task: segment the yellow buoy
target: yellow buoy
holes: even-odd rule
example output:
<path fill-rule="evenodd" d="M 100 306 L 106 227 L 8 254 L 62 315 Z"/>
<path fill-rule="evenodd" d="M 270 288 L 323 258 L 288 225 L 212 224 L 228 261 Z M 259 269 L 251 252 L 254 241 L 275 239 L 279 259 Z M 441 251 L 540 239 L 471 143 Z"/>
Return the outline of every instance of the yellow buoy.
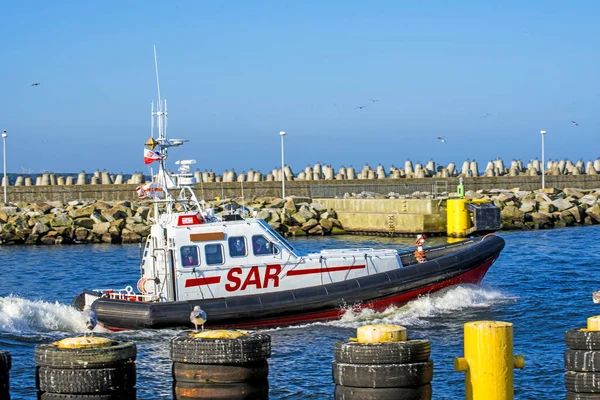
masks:
<path fill-rule="evenodd" d="M 198 332 L 189 334 L 191 337 L 202 338 L 217 339 L 221 339 L 226 338 L 233 339 L 248 335 L 249 333 L 248 331 L 240 330 L 208 330 L 206 331 Z"/>
<path fill-rule="evenodd" d="M 101 337 L 76 337 L 72 338 L 67 338 L 53 343 L 56 347 L 64 349 L 80 349 L 97 348 L 108 347 L 112 346 L 115 342 L 113 340 Z"/>
<path fill-rule="evenodd" d="M 371 325 L 366 325 L 362 326 L 357 329 L 357 341 L 360 343 L 373 343 L 392 342 L 407 341 L 407 335 L 406 328 L 399 325 L 389 324 L 373 324 Z"/>

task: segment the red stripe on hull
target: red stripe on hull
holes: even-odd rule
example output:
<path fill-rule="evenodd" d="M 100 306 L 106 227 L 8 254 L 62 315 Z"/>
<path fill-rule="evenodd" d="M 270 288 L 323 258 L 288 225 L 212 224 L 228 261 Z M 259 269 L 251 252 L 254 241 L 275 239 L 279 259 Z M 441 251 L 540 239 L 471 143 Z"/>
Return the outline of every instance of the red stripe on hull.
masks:
<path fill-rule="evenodd" d="M 201 286 L 211 284 L 220 283 L 221 279 L 220 275 L 215 277 L 204 277 L 186 280 L 185 287 L 188 288 L 188 287 Z"/>
<path fill-rule="evenodd" d="M 330 272 L 345 271 L 353 270 L 358 269 L 364 269 L 367 265 L 356 265 L 354 266 L 343 266 L 333 267 L 317 268 L 309 269 L 295 270 L 291 270 L 286 273 L 287 276 L 293 276 L 311 274 Z"/>
<path fill-rule="evenodd" d="M 449 286 L 466 283 L 475 284 L 479 284 L 496 258 L 496 257 L 485 262 L 479 266 L 465 273 L 444 281 L 428 286 L 387 298 L 359 305 L 355 308 L 358 310 L 366 308 L 370 308 L 377 311 L 381 311 L 392 305 L 399 306 L 418 296 L 436 291 Z M 339 318 L 347 311 L 343 309 L 338 309 L 319 313 L 252 322 L 230 325 L 226 325 L 229 327 L 266 327 L 291 325 L 310 322 L 325 321 L 334 320 Z"/>

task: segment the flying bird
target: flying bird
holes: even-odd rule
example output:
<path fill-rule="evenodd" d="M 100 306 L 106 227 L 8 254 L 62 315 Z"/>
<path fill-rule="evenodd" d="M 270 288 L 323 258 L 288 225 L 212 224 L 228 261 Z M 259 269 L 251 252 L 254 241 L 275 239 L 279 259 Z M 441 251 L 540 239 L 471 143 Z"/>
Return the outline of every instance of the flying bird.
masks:
<path fill-rule="evenodd" d="M 374 99 L 367 99 L 370 101 L 374 103 L 374 102 L 378 102 L 380 100 Z"/>
<path fill-rule="evenodd" d="M 31 86 L 38 86 L 41 84 L 38 82 L 31 84 Z"/>
<path fill-rule="evenodd" d="M 481 116 L 481 118 L 486 118 L 492 114 L 489 113 L 484 114 L 486 115 Z"/>
<path fill-rule="evenodd" d="M 575 121 L 571 121 L 573 125 L 574 124 L 576 126 L 578 126 L 578 123 Z"/>
<path fill-rule="evenodd" d="M 90 330 L 90 335 L 94 334 L 92 332 L 95 327 L 96 327 L 97 323 L 97 317 L 96 312 L 90 309 L 88 309 L 83 313 L 87 330 Z M 86 334 L 84 331 L 84 338 Z"/>
<path fill-rule="evenodd" d="M 190 321 L 194 324 L 196 332 L 197 330 L 198 332 L 198 325 L 201 325 L 202 331 L 204 330 L 204 324 L 207 320 L 207 317 L 206 312 L 196 305 L 193 310 L 190 314 Z"/>
<path fill-rule="evenodd" d="M 355 107 L 355 109 L 362 109 L 367 107 L 369 106 L 364 105 L 362 106 Z"/>
<path fill-rule="evenodd" d="M 438 136 L 437 139 L 444 143 L 446 143 L 446 141 L 444 137 L 445 136 Z"/>

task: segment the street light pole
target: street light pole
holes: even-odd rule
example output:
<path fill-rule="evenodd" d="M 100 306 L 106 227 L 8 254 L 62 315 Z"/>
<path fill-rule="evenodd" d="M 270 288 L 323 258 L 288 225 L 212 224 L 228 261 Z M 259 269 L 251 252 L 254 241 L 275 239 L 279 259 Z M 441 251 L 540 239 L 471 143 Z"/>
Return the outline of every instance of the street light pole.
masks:
<path fill-rule="evenodd" d="M 3 145 L 3 158 L 4 180 L 3 184 L 4 194 L 4 204 L 7 205 L 7 191 L 8 181 L 7 176 L 6 155 L 6 144 L 7 132 L 5 128 L 2 133 Z"/>
<path fill-rule="evenodd" d="M 544 138 L 547 132 L 545 130 L 541 130 L 540 133 L 542 136 L 542 164 L 541 168 L 542 176 L 542 189 L 545 189 L 545 171 L 544 148 Z"/>
<path fill-rule="evenodd" d="M 287 133 L 284 131 L 280 131 L 281 141 L 281 157 L 282 171 L 281 175 L 282 183 L 282 199 L 285 199 L 285 174 L 284 153 L 284 137 Z"/>

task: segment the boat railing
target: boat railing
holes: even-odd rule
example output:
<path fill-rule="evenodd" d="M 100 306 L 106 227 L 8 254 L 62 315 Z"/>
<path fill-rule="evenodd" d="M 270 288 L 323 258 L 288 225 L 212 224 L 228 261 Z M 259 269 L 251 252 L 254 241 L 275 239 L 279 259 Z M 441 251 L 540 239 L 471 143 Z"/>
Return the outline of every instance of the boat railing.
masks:
<path fill-rule="evenodd" d="M 132 287 L 129 286 L 123 289 L 98 289 L 97 291 L 102 293 L 104 297 L 114 300 L 123 300 L 143 302 L 155 302 L 159 301 L 159 296 L 154 294 L 145 294 L 135 293 Z"/>
<path fill-rule="evenodd" d="M 353 249 L 331 249 L 321 250 L 322 255 L 323 254 L 344 253 L 360 253 L 368 251 L 368 252 L 375 251 L 373 248 L 355 248 Z M 380 252 L 380 249 L 376 250 Z"/>

